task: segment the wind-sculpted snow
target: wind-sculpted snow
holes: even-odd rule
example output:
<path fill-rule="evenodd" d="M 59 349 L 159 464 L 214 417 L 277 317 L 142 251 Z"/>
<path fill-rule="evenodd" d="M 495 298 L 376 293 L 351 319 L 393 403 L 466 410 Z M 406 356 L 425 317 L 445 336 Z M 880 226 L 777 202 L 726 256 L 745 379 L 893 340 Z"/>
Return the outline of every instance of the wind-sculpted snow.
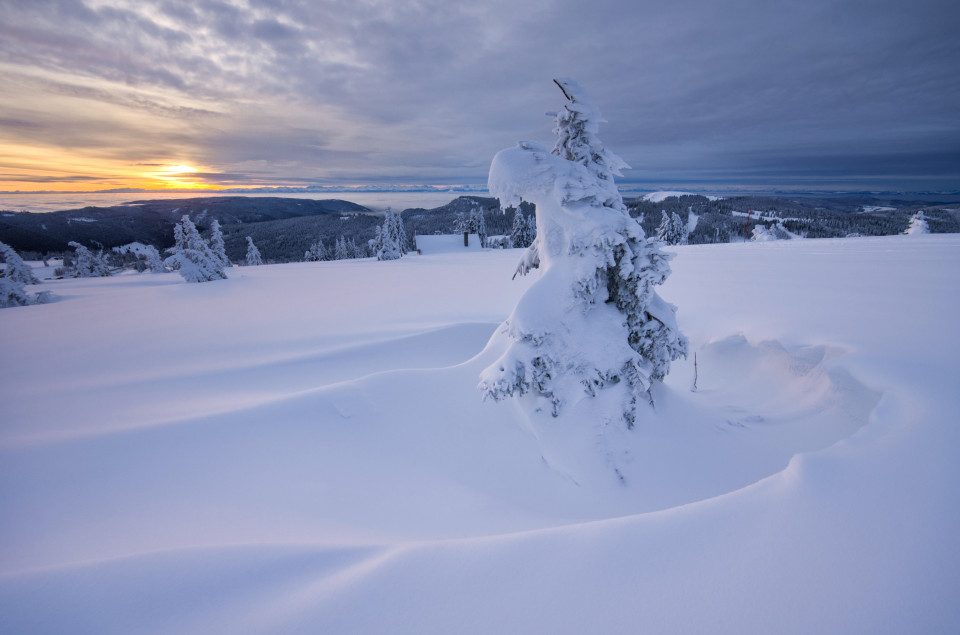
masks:
<path fill-rule="evenodd" d="M 930 236 L 680 247 L 662 297 L 685 307 L 680 319 L 692 350 L 655 394 L 655 414 L 629 430 L 602 419 L 583 420 L 576 402 L 555 418 L 515 402 L 480 402 L 476 375 L 503 352 L 491 335 L 530 283 L 508 280 L 519 252 L 501 251 L 369 261 L 232 268 L 227 280 L 192 286 L 170 273 L 47 282 L 59 302 L 0 311 L 5 353 L 0 378 L 4 407 L 0 454 L 0 632 L 317 633 L 657 632 L 664 633 L 955 632 L 960 624 L 956 497 L 960 343 L 952 331 L 960 300 L 960 243 L 955 236 Z"/>

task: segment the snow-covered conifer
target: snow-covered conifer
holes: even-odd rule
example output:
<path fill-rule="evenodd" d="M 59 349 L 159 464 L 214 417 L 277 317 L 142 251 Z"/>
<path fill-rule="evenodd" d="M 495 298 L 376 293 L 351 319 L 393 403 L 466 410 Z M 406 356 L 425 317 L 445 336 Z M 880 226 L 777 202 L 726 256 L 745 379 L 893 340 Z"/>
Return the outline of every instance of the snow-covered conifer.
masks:
<path fill-rule="evenodd" d="M 523 214 L 521 209 L 517 208 L 515 210 L 513 225 L 511 229 L 510 237 L 511 243 L 514 248 L 525 248 L 530 246 L 535 238 L 536 232 L 535 222 L 533 217 L 528 217 Z"/>
<path fill-rule="evenodd" d="M 524 215 L 525 223 L 525 242 L 529 245 L 535 241 L 537 236 L 536 221 L 534 215 Z"/>
<path fill-rule="evenodd" d="M 904 234 L 926 234 L 930 233 L 929 225 L 924 215 L 923 209 L 912 216 L 908 227 L 904 232 Z"/>
<path fill-rule="evenodd" d="M 0 308 L 42 303 L 48 299 L 48 292 L 32 295 L 26 292 L 25 285 L 39 283 L 31 267 L 27 265 L 12 247 L 0 242 L 0 259 L 4 263 L 0 273 Z"/>
<path fill-rule="evenodd" d="M 378 229 L 376 239 L 376 256 L 378 260 L 392 260 L 400 258 L 406 251 L 405 246 L 407 239 L 400 215 L 388 207 L 385 214 L 384 223 Z"/>
<path fill-rule="evenodd" d="M 483 208 L 473 210 L 471 217 L 471 225 L 472 233 L 476 233 L 480 241 L 480 246 L 482 247 L 486 246 L 486 242 L 487 232 Z"/>
<path fill-rule="evenodd" d="M 670 240 L 672 236 L 673 227 L 669 216 L 665 210 L 662 210 L 662 219 L 660 224 L 657 229 L 657 239 L 666 244 L 671 244 Z"/>
<path fill-rule="evenodd" d="M 381 250 L 383 245 L 383 225 L 376 225 L 375 228 L 375 234 L 374 238 L 368 241 L 368 245 L 372 250 L 374 254 L 378 254 Z"/>
<path fill-rule="evenodd" d="M 204 282 L 227 278 L 223 265 L 200 235 L 197 228 L 186 214 L 174 228 L 175 240 L 175 245 L 172 249 L 172 255 L 165 260 L 165 265 L 178 271 L 187 282 Z"/>
<path fill-rule="evenodd" d="M 480 209 L 473 209 L 468 213 L 458 212 L 455 217 L 454 228 L 454 233 L 462 233 L 477 234 L 480 240 L 481 247 L 485 245 L 486 235 L 486 225 L 482 208 Z"/>
<path fill-rule="evenodd" d="M 4 264 L 3 270 L 1 275 L 6 279 L 16 281 L 24 285 L 29 284 L 37 284 L 39 281 L 33 271 L 33 268 L 25 263 L 18 253 L 11 247 L 0 241 L 0 258 Z"/>
<path fill-rule="evenodd" d="M 385 216 L 384 222 L 378 233 L 379 247 L 376 256 L 377 260 L 395 260 L 401 258 L 401 252 L 398 233 L 398 226 L 396 220 L 396 216 L 389 207 Z"/>
<path fill-rule="evenodd" d="M 156 273 L 165 271 L 165 267 L 158 251 L 153 245 L 148 245 L 138 242 L 134 242 L 125 245 L 113 248 L 114 252 L 122 256 L 129 255 L 135 258 L 134 264 L 138 271 L 142 272 L 148 269 L 152 272 Z"/>
<path fill-rule="evenodd" d="M 95 254 L 84 246 L 74 241 L 72 241 L 67 244 L 75 250 L 75 265 L 72 274 L 73 277 L 103 277 L 112 275 L 103 258 L 102 249 L 99 253 Z"/>
<path fill-rule="evenodd" d="M 457 212 L 455 216 L 453 232 L 455 233 L 463 233 L 465 232 L 470 233 L 470 216 L 462 212 Z"/>
<path fill-rule="evenodd" d="M 362 248 L 358 246 L 354 238 L 352 237 L 347 243 L 347 251 L 349 258 L 361 258 L 366 256 L 366 255 Z"/>
<path fill-rule="evenodd" d="M 223 235 L 221 227 L 217 219 L 213 219 L 211 226 L 211 233 L 209 241 L 210 249 L 214 255 L 220 262 L 223 267 L 230 267 L 232 265 L 225 251 L 225 247 Z"/>
<path fill-rule="evenodd" d="M 335 244 L 334 259 L 337 260 L 342 260 L 347 259 L 350 257 L 348 253 L 348 247 L 345 238 L 341 235 L 337 240 Z"/>
<path fill-rule="evenodd" d="M 328 256 L 326 249 L 321 238 L 311 245 L 309 249 L 306 251 L 304 256 L 305 260 L 310 262 L 326 260 Z"/>
<path fill-rule="evenodd" d="M 0 275 L 0 308 L 5 308 L 17 306 L 24 306 L 32 303 L 25 289 L 25 285 L 21 282 Z"/>
<path fill-rule="evenodd" d="M 254 243 L 251 237 L 247 235 L 246 239 L 247 243 L 246 262 L 246 266 L 259 266 L 264 264 L 259 250 Z"/>
<path fill-rule="evenodd" d="M 671 216 L 672 236 L 674 241 L 670 244 L 681 245 L 687 244 L 689 237 L 689 233 L 686 225 L 677 212 L 673 212 Z"/>
<path fill-rule="evenodd" d="M 520 248 L 527 247 L 530 245 L 525 244 L 525 235 L 526 223 L 520 208 L 514 208 L 515 211 L 513 223 L 510 234 L 511 245 L 515 248 Z"/>
<path fill-rule="evenodd" d="M 406 233 L 400 213 L 393 211 L 391 207 L 387 207 L 383 227 L 384 231 L 389 230 L 398 246 L 401 255 L 406 254 L 408 250 L 408 237 Z"/>
<path fill-rule="evenodd" d="M 672 361 L 686 355 L 687 343 L 676 324 L 675 307 L 663 301 L 653 288 L 668 277 L 670 255 L 661 251 L 656 241 L 648 240 L 623 203 L 613 179 L 627 164 L 604 148 L 597 135 L 602 115 L 573 80 L 555 80 L 567 102 L 555 118 L 558 140 L 552 152 L 530 141 L 497 153 L 490 168 L 489 190 L 502 204 L 519 206 L 521 199 L 536 204 L 537 237 L 518 265 L 518 274 L 539 266 L 542 275 L 529 288 L 498 332 L 506 352 L 482 373 L 480 387 L 484 394 L 497 400 L 530 392 L 548 400 L 555 415 L 580 393 L 613 399 L 621 418 L 632 427 L 640 401 L 648 400 L 651 383 L 664 378 Z"/>

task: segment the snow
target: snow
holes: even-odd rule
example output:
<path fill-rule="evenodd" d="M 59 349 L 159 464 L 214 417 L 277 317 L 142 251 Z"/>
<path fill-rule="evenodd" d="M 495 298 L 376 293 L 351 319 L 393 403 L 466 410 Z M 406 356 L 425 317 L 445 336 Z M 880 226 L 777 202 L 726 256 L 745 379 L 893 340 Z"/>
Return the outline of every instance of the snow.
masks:
<path fill-rule="evenodd" d="M 641 197 L 643 201 L 658 203 L 668 198 L 674 197 L 689 196 L 695 195 L 694 193 L 682 191 L 657 191 L 646 194 Z"/>
<path fill-rule="evenodd" d="M 433 235 L 418 235 L 415 237 L 416 247 L 424 254 L 459 253 L 459 252 L 478 251 L 482 249 L 480 239 L 477 234 L 468 234 L 468 245 L 464 245 L 463 233 L 459 234 Z"/>
<path fill-rule="evenodd" d="M 909 226 L 904 232 L 904 234 L 911 235 L 926 234 L 930 233 L 929 225 L 924 216 L 923 212 L 921 210 L 911 218 Z"/>
<path fill-rule="evenodd" d="M 691 196 L 697 196 L 702 194 L 684 191 L 668 191 L 664 190 L 647 193 L 640 197 L 643 200 L 649 202 L 658 203 L 663 201 L 668 198 L 674 197 Z M 713 196 L 705 196 L 710 200 L 719 200 L 721 197 Z"/>
<path fill-rule="evenodd" d="M 922 235 L 674 247 L 673 273 L 661 290 L 690 340 L 691 359 L 675 363 L 650 412 L 630 431 L 580 417 L 585 399 L 563 417 L 530 416 L 513 400 L 480 402 L 478 374 L 501 353 L 486 343 L 536 276 L 510 280 L 520 250 L 492 250 L 406 257 L 389 263 L 359 260 L 232 268 L 228 280 L 188 285 L 176 273 L 46 281 L 54 303 L 0 310 L 4 360 L 0 373 L 0 632 L 195 633 L 488 633 L 492 632 L 847 633 L 959 632 L 960 512 L 956 506 L 960 345 L 954 322 L 960 305 L 960 235 Z M 697 352 L 697 392 L 690 391 Z"/>

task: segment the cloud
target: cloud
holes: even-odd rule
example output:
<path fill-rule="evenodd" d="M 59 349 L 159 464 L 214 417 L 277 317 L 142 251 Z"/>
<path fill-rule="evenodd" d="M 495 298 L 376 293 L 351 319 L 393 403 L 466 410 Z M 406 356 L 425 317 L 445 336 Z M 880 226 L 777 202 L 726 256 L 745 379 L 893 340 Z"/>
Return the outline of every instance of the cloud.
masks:
<path fill-rule="evenodd" d="M 491 155 L 522 138 L 550 142 L 550 122 L 542 114 L 562 103 L 550 80 L 557 75 L 575 76 L 586 86 L 610 122 L 601 132 L 607 144 L 637 168 L 628 178 L 683 178 L 711 173 L 722 179 L 791 178 L 791 174 L 860 175 L 940 174 L 945 182 L 960 180 L 960 125 L 953 105 L 960 102 L 960 4 L 937 0 L 900 1 L 816 0 L 800 3 L 684 0 L 653 6 L 623 1 L 501 0 L 465 5 L 438 0 L 403 3 L 373 0 L 309 2 L 292 0 L 108 2 L 0 0 L 6 18 L 0 26 L 0 75 L 17 78 L 25 102 L 104 104 L 106 116 L 91 122 L 93 108 L 76 117 L 65 109 L 59 121 L 46 108 L 33 117 L 28 109 L 6 110 L 0 129 L 25 140 L 24 129 L 45 130 L 39 140 L 83 149 L 117 145 L 112 154 L 140 160 L 191 160 L 218 173 L 244 175 L 241 164 L 261 161 L 265 178 L 429 181 L 433 178 L 483 182 Z M 159 150 L 152 159 L 142 151 L 145 140 Z"/>

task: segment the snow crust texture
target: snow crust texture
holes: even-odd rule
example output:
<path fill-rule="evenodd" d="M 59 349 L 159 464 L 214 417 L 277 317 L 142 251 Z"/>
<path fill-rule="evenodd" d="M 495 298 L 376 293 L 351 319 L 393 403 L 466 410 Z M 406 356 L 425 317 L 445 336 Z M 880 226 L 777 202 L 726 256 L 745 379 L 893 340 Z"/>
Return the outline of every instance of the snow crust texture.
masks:
<path fill-rule="evenodd" d="M 661 288 L 664 300 L 678 304 L 691 352 L 655 390 L 653 414 L 630 429 L 584 416 L 578 401 L 556 418 L 512 400 L 481 402 L 475 378 L 505 352 L 494 332 L 533 284 L 531 276 L 509 282 L 519 250 L 414 256 L 387 263 L 366 260 L 230 268 L 217 284 L 186 284 L 176 272 L 46 281 L 56 302 L 0 310 L 4 362 L 0 369 L 0 633 L 488 633 L 492 632 L 613 633 L 944 633 L 960 631 L 957 482 L 960 439 L 956 316 L 960 308 L 960 238 L 952 234 L 674 247 L 673 273 Z"/>

